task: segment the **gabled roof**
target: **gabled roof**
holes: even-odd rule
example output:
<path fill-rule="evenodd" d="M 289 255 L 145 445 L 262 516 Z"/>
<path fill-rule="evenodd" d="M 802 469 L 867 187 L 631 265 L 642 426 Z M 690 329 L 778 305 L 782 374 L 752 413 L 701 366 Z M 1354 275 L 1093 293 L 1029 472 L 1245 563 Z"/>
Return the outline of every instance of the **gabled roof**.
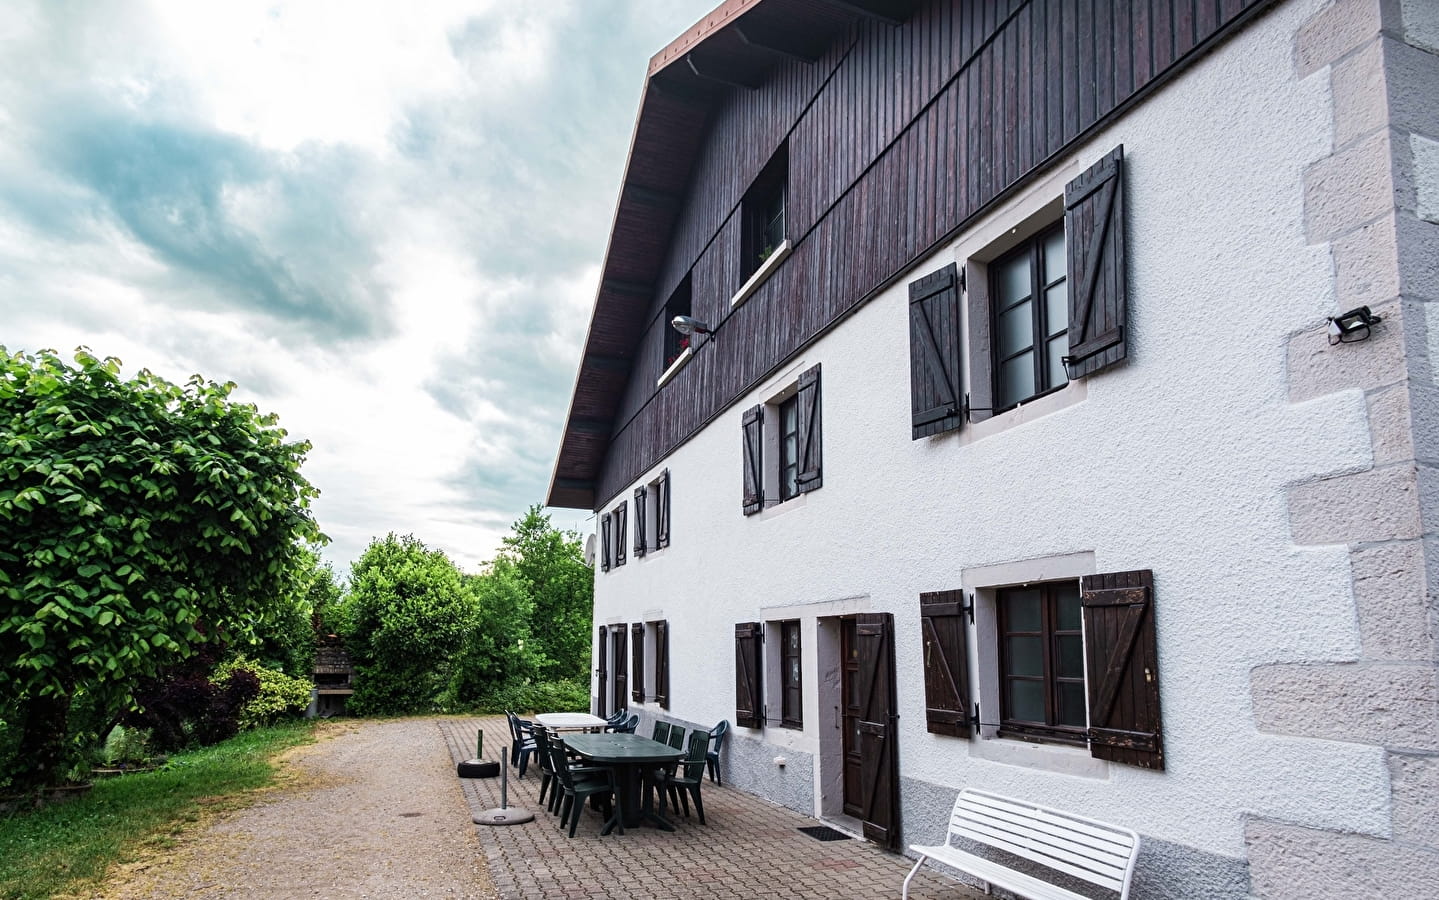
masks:
<path fill-rule="evenodd" d="M 599 287 L 547 499 L 549 506 L 593 509 L 596 483 L 647 314 L 655 298 L 656 280 L 665 261 L 668 239 L 683 204 L 692 164 L 699 152 L 709 112 L 732 90 L 758 88 L 775 65 L 786 60 L 813 61 L 862 17 L 901 22 L 912 13 L 920 0 L 726 0 L 651 59 L 603 265 Z"/>

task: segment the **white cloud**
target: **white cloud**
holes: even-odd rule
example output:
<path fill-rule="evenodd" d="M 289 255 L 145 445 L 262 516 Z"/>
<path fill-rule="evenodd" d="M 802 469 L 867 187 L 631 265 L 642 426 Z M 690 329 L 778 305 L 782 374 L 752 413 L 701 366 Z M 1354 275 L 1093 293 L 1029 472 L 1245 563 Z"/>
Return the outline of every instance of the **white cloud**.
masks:
<path fill-rule="evenodd" d="M 520 4 L 509 2 L 99 2 L 64 6 L 15 0 L 0 26 L 0 177 L 0 343 L 15 351 L 83 345 L 178 381 L 195 372 L 240 384 L 237 396 L 276 413 L 292 435 L 315 444 L 304 474 L 323 491 L 316 515 L 335 543 L 327 555 L 344 567 L 384 532 L 413 533 L 471 569 L 493 554 L 510 523 L 543 497 L 590 308 L 646 60 L 705 11 L 710 1 Z M 558 519 L 566 528 L 587 518 L 578 512 Z"/>

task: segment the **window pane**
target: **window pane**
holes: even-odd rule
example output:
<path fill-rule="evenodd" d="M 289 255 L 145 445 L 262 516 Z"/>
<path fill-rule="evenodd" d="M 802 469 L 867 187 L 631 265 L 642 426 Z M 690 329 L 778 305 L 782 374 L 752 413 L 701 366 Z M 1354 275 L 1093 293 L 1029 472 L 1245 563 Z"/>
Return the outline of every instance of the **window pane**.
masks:
<path fill-rule="evenodd" d="M 1000 314 L 999 319 L 999 333 L 998 350 L 1001 357 L 1007 356 L 1033 345 L 1033 336 L 1032 301 L 1027 301 Z"/>
<path fill-rule="evenodd" d="M 1059 682 L 1058 687 L 1058 721 L 1054 724 L 1081 727 L 1086 726 L 1085 699 L 1085 692 L 1083 683 L 1069 682 Z"/>
<path fill-rule="evenodd" d="M 1068 323 L 1068 301 L 1067 282 L 1061 282 L 1045 291 L 1045 330 L 1048 335 L 1053 335 L 1063 330 L 1067 331 Z"/>
<path fill-rule="evenodd" d="M 1082 629 L 1082 619 L 1080 593 L 1077 582 L 1068 582 L 1054 585 L 1052 589 L 1054 593 L 1057 610 L 1057 629 L 1063 631 L 1078 631 Z"/>
<path fill-rule="evenodd" d="M 1043 661 L 1042 638 L 1038 636 L 1012 636 L 1007 639 L 1007 674 L 1018 676 L 1043 676 Z"/>
<path fill-rule="evenodd" d="M 780 457 L 780 479 L 781 499 L 788 499 L 796 495 L 797 489 L 797 398 L 791 398 L 780 406 L 781 428 Z"/>
<path fill-rule="evenodd" d="M 1031 286 L 1030 261 L 1028 253 L 1022 253 L 999 264 L 999 272 L 997 280 L 998 307 L 1004 307 L 1030 296 Z"/>
<path fill-rule="evenodd" d="M 766 257 L 783 242 L 785 229 L 785 217 L 782 197 L 770 208 L 768 220 L 763 232 L 762 245 L 758 251 Z"/>
<path fill-rule="evenodd" d="M 1057 663 L 1057 677 L 1084 678 L 1083 659 L 1083 645 L 1081 635 L 1073 635 L 1060 635 L 1056 637 Z"/>
<path fill-rule="evenodd" d="M 1066 275 L 1066 265 L 1063 228 L 1057 228 L 1045 238 L 1043 251 L 1044 263 L 1044 280 L 1046 284 Z"/>
<path fill-rule="evenodd" d="M 1029 398 L 1036 394 L 1034 371 L 1034 352 L 1030 350 L 1002 364 L 1000 384 L 1000 407 L 1007 407 Z"/>
<path fill-rule="evenodd" d="M 1005 604 L 1005 630 L 1009 632 L 1037 632 L 1041 631 L 1040 592 L 1035 588 L 1015 588 L 1002 591 L 1002 598 Z"/>
<path fill-rule="evenodd" d="M 1045 723 L 1043 682 L 1038 681 L 1010 680 L 1009 685 L 1010 710 L 1008 718 L 1032 722 Z"/>
<path fill-rule="evenodd" d="M 1063 334 L 1058 337 L 1051 339 L 1047 344 L 1047 368 L 1045 388 L 1055 387 L 1067 383 L 1068 379 L 1062 357 L 1068 353 L 1068 345 L 1067 334 Z"/>

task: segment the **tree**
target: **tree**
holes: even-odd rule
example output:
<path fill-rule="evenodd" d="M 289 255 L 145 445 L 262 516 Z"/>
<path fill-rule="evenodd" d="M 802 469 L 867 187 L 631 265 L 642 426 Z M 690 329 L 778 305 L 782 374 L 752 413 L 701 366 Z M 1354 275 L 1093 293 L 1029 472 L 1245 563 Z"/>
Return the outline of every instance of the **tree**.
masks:
<path fill-rule="evenodd" d="M 230 399 L 235 384 L 217 384 L 195 375 L 181 387 L 144 370 L 122 381 L 119 360 L 77 350 L 73 368 L 49 350 L 30 355 L 0 350 L 0 660 L 0 708 L 15 708 L 22 725 L 16 786 L 37 785 L 58 778 L 70 701 L 78 694 L 113 708 L 124 702 L 136 681 L 192 654 L 195 647 L 218 635 L 265 629 L 277 614 L 277 600 L 301 563 L 301 543 L 323 540 L 308 507 L 318 493 L 298 472 L 311 445 L 288 440 L 276 417 Z"/>
<path fill-rule="evenodd" d="M 310 677 L 317 647 L 317 635 L 324 626 L 326 618 L 341 595 L 332 564 L 323 561 L 316 547 L 300 548 L 289 583 L 277 599 L 277 614 L 268 628 L 255 635 L 246 653 L 262 665 L 278 670 L 292 677 Z"/>
<path fill-rule="evenodd" d="M 505 684 L 530 682 L 539 675 L 547 662 L 532 634 L 531 623 L 536 609 L 528 584 L 520 575 L 511 559 L 499 558 L 483 574 L 467 577 L 466 582 L 476 601 L 476 621 L 468 633 L 451 677 L 450 689 L 445 696 L 446 703 L 473 707 Z"/>
<path fill-rule="evenodd" d="M 357 673 L 355 691 L 346 707 L 356 713 L 401 714 L 431 707 L 449 683 L 455 659 L 475 621 L 475 597 L 465 586 L 461 572 L 443 551 L 432 551 L 412 535 L 397 537 L 391 534 L 373 541 L 352 568 L 350 586 L 339 611 L 340 627 Z"/>
<path fill-rule="evenodd" d="M 547 678 L 569 679 L 587 675 L 591 651 L 590 635 L 593 601 L 593 570 L 584 560 L 579 535 L 574 531 L 564 532 L 554 527 L 548 515 L 541 514 L 541 506 L 534 505 L 513 526 L 512 534 L 504 538 L 499 558 L 512 562 L 516 574 L 527 584 L 534 604 L 534 615 L 531 630 L 546 661 L 541 676 Z"/>

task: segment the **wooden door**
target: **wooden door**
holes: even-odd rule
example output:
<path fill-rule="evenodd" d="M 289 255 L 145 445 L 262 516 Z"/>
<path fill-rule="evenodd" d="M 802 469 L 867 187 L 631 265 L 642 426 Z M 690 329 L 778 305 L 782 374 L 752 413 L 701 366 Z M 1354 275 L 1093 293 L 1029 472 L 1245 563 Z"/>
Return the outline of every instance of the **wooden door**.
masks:
<path fill-rule="evenodd" d="M 862 812 L 861 765 L 859 724 L 860 720 L 859 665 L 855 618 L 846 618 L 841 621 L 842 684 L 842 698 L 843 812 L 858 819 Z"/>
<path fill-rule="evenodd" d="M 859 817 L 862 822 L 865 837 L 888 849 L 898 849 L 900 839 L 896 693 L 894 662 L 893 619 L 889 613 L 860 614 L 855 617 L 855 649 L 858 710 L 857 733 L 861 798 Z"/>

